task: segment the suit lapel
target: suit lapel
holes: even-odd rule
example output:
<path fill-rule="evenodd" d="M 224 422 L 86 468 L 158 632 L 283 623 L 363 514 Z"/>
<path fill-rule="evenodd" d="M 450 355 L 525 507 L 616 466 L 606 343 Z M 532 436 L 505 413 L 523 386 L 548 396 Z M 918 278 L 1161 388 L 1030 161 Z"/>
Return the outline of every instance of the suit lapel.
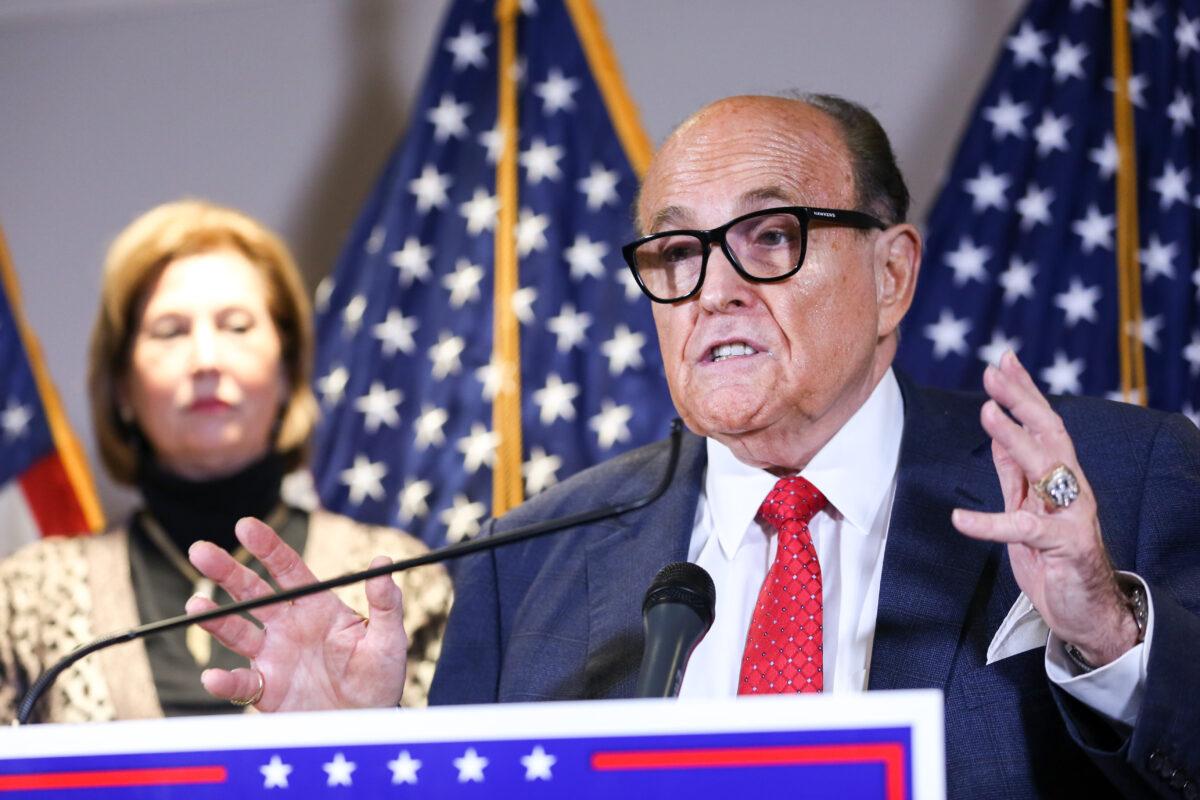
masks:
<path fill-rule="evenodd" d="M 898 468 L 897 485 L 885 553 L 869 683 L 869 689 L 944 687 L 964 637 L 964 628 L 972 614 L 977 613 L 986 599 L 979 588 L 1003 561 L 1003 547 L 967 538 L 955 530 L 949 519 L 953 507 L 995 511 L 1003 507 L 986 434 L 978 423 L 980 398 L 921 390 L 898 374 L 905 403 L 905 425 Z"/>
<path fill-rule="evenodd" d="M 641 602 L 656 572 L 669 563 L 686 560 L 706 461 L 704 439 L 685 431 L 674 479 L 662 497 L 646 507 L 608 523 L 609 532 L 587 540 L 587 589 L 589 616 L 586 695 L 590 697 L 632 697 L 643 647 Z M 643 468 L 628 475 L 628 485 L 647 488 L 656 485 L 667 468 L 669 448 L 663 448 L 660 456 L 648 461 Z"/>

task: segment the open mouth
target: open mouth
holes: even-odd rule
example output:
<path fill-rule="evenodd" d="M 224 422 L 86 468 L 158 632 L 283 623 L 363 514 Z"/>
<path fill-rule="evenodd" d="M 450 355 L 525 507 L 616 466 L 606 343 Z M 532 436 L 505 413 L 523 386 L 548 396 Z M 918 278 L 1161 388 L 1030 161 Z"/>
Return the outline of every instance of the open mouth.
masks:
<path fill-rule="evenodd" d="M 752 347 L 742 342 L 720 344 L 710 351 L 709 360 L 714 363 L 737 357 L 753 355 L 759 352 Z"/>

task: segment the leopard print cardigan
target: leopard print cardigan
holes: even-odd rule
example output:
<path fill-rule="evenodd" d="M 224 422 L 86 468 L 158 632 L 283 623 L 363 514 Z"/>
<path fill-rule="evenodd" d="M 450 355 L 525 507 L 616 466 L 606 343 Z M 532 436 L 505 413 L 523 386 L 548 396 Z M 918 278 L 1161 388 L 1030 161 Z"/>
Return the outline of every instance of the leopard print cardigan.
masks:
<path fill-rule="evenodd" d="M 0 724 L 14 720 L 19 700 L 38 675 L 64 655 L 106 633 L 139 626 L 129 570 L 127 533 L 122 529 L 95 536 L 53 537 L 32 543 L 0 563 Z M 41 701 L 36 722 L 73 722 L 162 717 L 145 647 L 138 641 L 114 646 L 78 661 L 62 674 Z M 403 706 L 425 706 L 452 598 L 450 579 L 438 564 L 400 574 L 399 581 L 405 598 L 404 623 L 410 640 Z M 367 567 L 371 557 L 383 554 L 394 560 L 418 555 L 425 549 L 416 539 L 389 528 L 366 526 L 324 511 L 311 514 L 304 559 L 320 579 Z M 368 610 L 364 590 L 359 584 L 335 590 L 341 599 L 362 615 Z"/>

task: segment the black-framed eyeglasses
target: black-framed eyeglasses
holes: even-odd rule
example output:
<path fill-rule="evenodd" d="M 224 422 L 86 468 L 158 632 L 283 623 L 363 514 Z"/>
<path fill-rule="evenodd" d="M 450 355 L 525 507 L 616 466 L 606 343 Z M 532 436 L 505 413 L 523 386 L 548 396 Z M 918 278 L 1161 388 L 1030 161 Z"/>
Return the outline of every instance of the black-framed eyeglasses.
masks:
<path fill-rule="evenodd" d="M 622 253 L 643 292 L 654 302 L 672 303 L 688 299 L 698 292 L 703 283 L 709 254 L 713 245 L 718 244 L 739 275 L 748 281 L 763 283 L 782 281 L 795 274 L 803 264 L 807 246 L 809 223 L 814 222 L 864 229 L 886 229 L 886 225 L 875 217 L 860 211 L 794 206 L 764 209 L 740 216 L 712 230 L 671 230 L 648 235 L 623 246 Z"/>

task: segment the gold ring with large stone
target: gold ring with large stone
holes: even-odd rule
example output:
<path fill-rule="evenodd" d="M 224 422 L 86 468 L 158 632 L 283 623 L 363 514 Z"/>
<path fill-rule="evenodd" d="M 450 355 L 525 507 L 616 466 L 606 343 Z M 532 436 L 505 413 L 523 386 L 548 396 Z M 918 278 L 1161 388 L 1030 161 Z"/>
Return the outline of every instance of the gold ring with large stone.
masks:
<path fill-rule="evenodd" d="M 1077 499 L 1080 493 L 1079 483 L 1073 471 L 1062 463 L 1058 463 L 1040 480 L 1030 486 L 1035 492 L 1046 504 L 1047 509 L 1053 511 L 1067 508 Z"/>
<path fill-rule="evenodd" d="M 231 704 L 241 707 L 255 705 L 261 700 L 265 690 L 265 678 L 262 672 L 256 668 L 251 668 L 258 680 L 258 685 L 256 690 L 251 697 L 243 699 L 230 699 Z"/>

